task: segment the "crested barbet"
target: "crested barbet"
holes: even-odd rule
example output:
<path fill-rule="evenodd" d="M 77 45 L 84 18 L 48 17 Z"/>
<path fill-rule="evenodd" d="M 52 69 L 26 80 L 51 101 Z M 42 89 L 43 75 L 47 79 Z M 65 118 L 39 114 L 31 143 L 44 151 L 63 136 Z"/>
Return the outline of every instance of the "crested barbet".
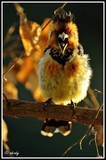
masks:
<path fill-rule="evenodd" d="M 53 20 L 50 31 L 48 37 L 48 45 L 46 49 L 44 51 L 44 56 L 40 59 L 39 66 L 38 75 L 39 79 L 39 83 L 45 102 L 51 99 L 53 103 L 58 105 L 59 104 L 67 106 L 67 104 L 77 104 L 84 99 L 87 95 L 87 91 L 90 84 L 91 79 L 92 75 L 92 69 L 89 64 L 89 56 L 88 54 L 84 54 L 84 51 L 82 46 L 79 42 L 79 37 L 78 30 L 77 26 L 74 21 L 74 16 L 71 12 L 67 12 L 63 10 L 58 13 L 57 14 Z M 41 130 L 41 134 L 45 136 L 52 137 L 56 129 L 58 128 L 58 129 L 62 135 L 66 136 L 71 132 L 72 128 L 72 122 L 70 121 L 64 121 L 62 120 L 60 121 L 52 119 L 46 119 L 43 126 Z"/>

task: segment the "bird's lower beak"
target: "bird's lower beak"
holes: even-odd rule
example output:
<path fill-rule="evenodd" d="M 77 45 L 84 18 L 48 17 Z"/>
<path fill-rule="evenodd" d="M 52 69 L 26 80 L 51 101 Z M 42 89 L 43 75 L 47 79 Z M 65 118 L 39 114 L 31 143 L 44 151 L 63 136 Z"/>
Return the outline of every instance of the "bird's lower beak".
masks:
<path fill-rule="evenodd" d="M 68 44 L 66 42 L 66 44 L 63 42 L 59 43 L 58 44 L 62 54 L 64 54 Z"/>

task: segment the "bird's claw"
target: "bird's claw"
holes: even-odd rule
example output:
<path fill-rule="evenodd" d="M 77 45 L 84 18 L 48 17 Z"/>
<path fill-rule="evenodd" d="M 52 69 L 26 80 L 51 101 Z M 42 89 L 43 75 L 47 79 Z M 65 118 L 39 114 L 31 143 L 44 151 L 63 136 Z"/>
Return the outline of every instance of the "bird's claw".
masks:
<path fill-rule="evenodd" d="M 72 115 L 75 113 L 75 109 L 76 103 L 74 103 L 71 101 L 70 105 L 69 103 L 70 108 L 72 111 Z"/>
<path fill-rule="evenodd" d="M 45 112 L 45 107 L 49 104 L 53 103 L 52 100 L 52 98 L 50 98 L 44 102 L 44 110 Z"/>

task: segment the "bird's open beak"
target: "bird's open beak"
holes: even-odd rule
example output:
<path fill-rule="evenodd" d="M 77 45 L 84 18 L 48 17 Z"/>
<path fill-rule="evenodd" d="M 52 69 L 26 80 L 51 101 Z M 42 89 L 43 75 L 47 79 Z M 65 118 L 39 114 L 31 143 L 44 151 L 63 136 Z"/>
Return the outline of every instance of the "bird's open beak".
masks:
<path fill-rule="evenodd" d="M 58 44 L 60 49 L 63 55 L 66 49 L 68 44 L 67 41 L 69 37 L 69 35 L 64 33 L 63 31 L 61 35 L 60 33 L 58 37 L 59 38 L 58 42 L 59 40 Z"/>

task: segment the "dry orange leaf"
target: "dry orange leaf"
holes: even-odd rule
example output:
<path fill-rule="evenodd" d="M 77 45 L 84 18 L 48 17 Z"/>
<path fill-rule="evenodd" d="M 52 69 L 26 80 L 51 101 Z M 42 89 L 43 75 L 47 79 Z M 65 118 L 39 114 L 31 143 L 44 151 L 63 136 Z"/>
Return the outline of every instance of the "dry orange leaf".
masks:
<path fill-rule="evenodd" d="M 48 34 L 49 34 L 50 28 L 51 27 L 52 21 L 50 21 L 50 18 L 45 18 L 43 22 L 41 25 L 42 30 L 44 28 L 44 30 L 42 32 L 39 38 L 39 42 L 38 43 L 39 44 L 42 51 L 44 51 L 45 48 L 47 47 L 47 43 L 48 43 Z M 47 27 L 46 24 L 50 21 L 50 23 L 48 24 Z M 46 27 L 45 26 L 46 26 Z M 44 27 L 45 27 L 45 28 Z"/>
<path fill-rule="evenodd" d="M 8 128 L 6 123 L 2 118 L 2 141 L 7 142 L 8 140 Z"/>
<path fill-rule="evenodd" d="M 25 83 L 29 75 L 32 71 L 34 68 L 34 61 L 33 63 L 34 59 L 33 56 L 28 56 L 30 57 L 25 57 L 23 60 L 23 64 L 20 69 L 18 73 L 17 72 L 16 76 L 19 82 Z"/>
<path fill-rule="evenodd" d="M 95 129 L 97 132 L 97 139 L 98 145 L 99 145 L 103 146 L 104 142 L 103 141 L 103 126 L 101 125 L 97 125 L 96 124 Z"/>
<path fill-rule="evenodd" d="M 43 28 L 47 23 L 50 19 L 51 18 L 46 18 L 41 26 L 35 22 L 34 22 L 27 20 L 27 18 L 24 13 L 21 13 L 20 16 L 20 24 L 19 31 L 24 48 L 26 52 L 27 57 L 23 58 L 24 63 L 20 70 L 17 74 L 17 78 L 19 82 L 25 83 L 26 88 L 28 88 L 33 94 L 34 99 L 35 99 L 38 101 L 44 101 L 41 91 L 39 87 L 39 82 L 37 72 L 38 72 L 38 63 L 40 59 L 43 55 L 43 52 L 47 45 L 48 37 L 48 35 L 51 23 L 41 32 L 41 27 Z M 34 73 L 35 71 L 36 73 Z M 34 78 L 31 78 L 32 77 Z"/>
<path fill-rule="evenodd" d="M 46 25 L 50 20 L 50 18 L 46 18 L 41 25 L 41 27 L 38 23 L 28 20 L 25 14 L 24 13 L 24 9 L 17 3 L 14 4 L 16 9 L 17 10 L 20 17 L 19 33 L 21 38 L 22 43 L 25 51 L 24 57 L 20 58 L 15 65 L 11 71 L 7 74 L 7 79 L 11 74 L 9 73 L 15 73 L 12 75 L 15 75 L 16 78 L 14 78 L 14 76 L 11 76 L 12 77 L 11 82 L 15 81 L 12 79 L 14 79 L 18 82 L 20 82 L 24 84 L 26 88 L 30 90 L 32 93 L 35 100 L 40 101 L 44 101 L 41 91 L 39 87 L 38 72 L 38 63 L 43 54 L 44 49 L 47 47 L 48 36 L 51 24 L 51 21 L 46 27 Z M 20 64 L 19 62 L 21 62 L 21 66 Z M 17 70 L 17 66 L 19 66 L 18 68 Z M 15 83 L 16 85 L 16 82 Z"/>
<path fill-rule="evenodd" d="M 37 73 L 36 73 L 34 69 L 29 75 L 25 84 L 25 87 L 31 91 L 34 99 L 39 102 L 40 102 L 44 101 L 41 91 L 39 87 L 39 82 Z"/>
<path fill-rule="evenodd" d="M 5 93 L 8 98 L 13 99 L 18 99 L 18 91 L 14 84 L 11 82 L 7 81 L 3 83 L 3 92 Z"/>
<path fill-rule="evenodd" d="M 20 24 L 19 31 L 23 45 L 26 52 L 25 54 L 28 56 L 32 54 L 32 53 L 36 51 L 36 45 L 39 39 L 39 37 L 41 34 L 41 29 L 40 25 L 35 22 L 29 21 L 24 13 L 20 13 Z"/>
<path fill-rule="evenodd" d="M 43 97 L 40 89 L 39 86 L 35 89 L 35 90 L 33 94 L 33 96 L 36 100 L 40 102 L 44 102 L 44 98 Z"/>

